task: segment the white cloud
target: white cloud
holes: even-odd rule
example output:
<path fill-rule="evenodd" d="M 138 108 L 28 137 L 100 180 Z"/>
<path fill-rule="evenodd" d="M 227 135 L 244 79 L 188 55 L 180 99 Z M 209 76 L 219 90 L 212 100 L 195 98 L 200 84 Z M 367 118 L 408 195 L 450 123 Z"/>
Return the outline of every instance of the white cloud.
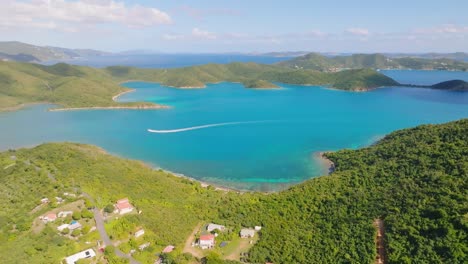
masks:
<path fill-rule="evenodd" d="M 216 34 L 213 33 L 208 31 L 202 30 L 198 28 L 193 28 L 192 32 L 192 36 L 195 38 L 202 39 L 215 39 L 217 38 Z"/>
<path fill-rule="evenodd" d="M 167 41 L 174 40 L 180 40 L 185 39 L 185 36 L 184 35 L 176 34 L 165 34 L 161 37 L 165 40 L 169 40 Z"/>
<path fill-rule="evenodd" d="M 170 24 L 172 21 L 170 16 L 166 13 L 154 8 L 146 7 L 139 5 L 128 6 L 123 2 L 111 0 L 75 0 L 71 1 L 59 0 L 28 0 L 24 1 L 14 0 L 6 0 L 6 3 L 2 3 L 0 10 L 0 27 L 13 28 L 17 27 L 26 28 L 45 28 L 64 29 L 78 28 L 81 26 L 89 26 L 108 23 L 118 23 L 130 27 L 145 27 L 163 24 Z"/>
<path fill-rule="evenodd" d="M 423 34 L 467 34 L 468 32 L 468 26 L 463 26 L 451 24 L 446 24 L 440 26 L 429 28 L 421 28 L 414 30 L 414 33 Z"/>
<path fill-rule="evenodd" d="M 353 35 L 360 36 L 368 36 L 370 33 L 368 29 L 362 28 L 349 28 L 345 30 L 345 32 Z"/>

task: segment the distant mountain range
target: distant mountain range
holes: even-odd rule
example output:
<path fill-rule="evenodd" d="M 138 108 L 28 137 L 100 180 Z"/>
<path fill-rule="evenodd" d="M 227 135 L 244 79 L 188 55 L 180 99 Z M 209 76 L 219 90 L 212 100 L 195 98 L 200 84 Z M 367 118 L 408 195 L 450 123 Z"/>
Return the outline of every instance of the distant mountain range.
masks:
<path fill-rule="evenodd" d="M 410 57 L 389 57 L 382 54 L 356 54 L 345 56 L 339 56 L 329 57 L 316 53 L 310 53 L 305 55 L 289 60 L 278 63 L 279 65 L 292 68 L 301 69 L 309 69 L 327 72 L 333 72 L 340 71 L 344 69 L 358 69 L 362 68 L 385 69 L 408 69 L 431 70 L 453 70 L 468 71 L 468 63 L 456 60 L 444 58 L 431 59 Z"/>
<path fill-rule="evenodd" d="M 0 60 L 9 60 L 25 62 L 41 62 L 53 60 L 69 60 L 74 58 L 94 56 L 98 56 L 107 55 L 111 53 L 106 52 L 88 49 L 70 49 L 57 47 L 43 46 L 37 46 L 20 42 L 14 41 L 9 41 L 7 42 L 0 42 Z"/>

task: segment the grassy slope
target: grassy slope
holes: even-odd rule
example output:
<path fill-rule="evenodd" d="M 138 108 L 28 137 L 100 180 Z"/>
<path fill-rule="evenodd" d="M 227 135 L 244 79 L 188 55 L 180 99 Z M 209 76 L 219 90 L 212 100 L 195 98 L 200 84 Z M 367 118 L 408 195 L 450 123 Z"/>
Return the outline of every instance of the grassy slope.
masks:
<path fill-rule="evenodd" d="M 291 68 L 298 68 L 311 69 L 321 71 L 328 71 L 334 68 L 348 68 L 355 69 L 368 68 L 379 69 L 386 68 L 419 69 L 437 69 L 460 70 L 464 71 L 468 70 L 468 63 L 464 62 L 447 59 L 428 59 L 407 57 L 401 58 L 388 58 L 380 54 L 354 54 L 350 56 L 344 56 L 328 57 L 315 53 L 311 53 L 309 54 L 286 61 L 278 63 L 279 65 Z"/>
<path fill-rule="evenodd" d="M 242 194 L 225 193 L 203 188 L 197 183 L 152 170 L 138 162 L 125 160 L 102 153 L 98 148 L 75 144 L 45 144 L 36 148 L 0 153 L 0 164 L 2 168 L 12 163 L 11 154 L 18 157 L 17 165 L 0 171 L 0 199 L 4 206 L 1 212 L 0 254 L 8 260 L 19 260 L 30 263 L 54 262 L 74 248 L 73 244 L 64 242 L 51 230 L 34 236 L 28 230 L 11 232 L 14 223 L 24 227 L 35 215 L 26 214 L 45 195 L 64 189 L 77 188 L 92 195 L 101 207 L 127 195 L 143 214 L 126 217 L 120 228 L 142 225 L 149 231 L 154 232 L 153 243 L 159 250 L 169 243 L 181 246 L 194 227 L 200 221 L 221 223 L 234 228 L 234 234 L 243 226 L 263 225 L 261 239 L 250 252 L 250 261 L 261 264 L 267 260 L 277 263 L 372 263 L 375 257 L 373 218 L 383 218 L 386 228 L 389 263 L 409 263 L 411 259 L 424 263 L 465 263 L 468 258 L 467 236 L 468 230 L 468 185 L 468 119 L 443 125 L 418 127 L 392 133 L 375 146 L 355 151 L 346 150 L 327 155 L 338 165 L 334 175 L 314 179 L 280 193 L 267 195 L 255 193 Z M 50 182 L 44 169 L 54 174 L 58 182 Z M 27 165 L 22 161 L 31 161 L 33 165 Z M 38 172 L 33 166 L 44 168 Z"/>
<path fill-rule="evenodd" d="M 127 90 L 119 85 L 111 79 L 109 75 L 97 69 L 85 67 L 73 66 L 66 64 L 58 64 L 51 66 L 46 66 L 35 64 L 11 62 L 0 62 L 0 108 L 5 108 L 14 107 L 21 104 L 37 102 L 48 102 L 57 104 L 64 107 L 119 106 L 150 105 L 149 103 L 131 103 L 123 104 L 117 103 L 112 100 L 113 96 L 119 93 Z"/>

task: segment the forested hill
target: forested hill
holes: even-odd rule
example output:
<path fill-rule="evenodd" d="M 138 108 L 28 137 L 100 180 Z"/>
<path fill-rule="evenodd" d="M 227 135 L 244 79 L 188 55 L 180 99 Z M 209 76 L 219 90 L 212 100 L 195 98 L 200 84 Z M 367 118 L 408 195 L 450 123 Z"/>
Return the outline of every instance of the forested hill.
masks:
<path fill-rule="evenodd" d="M 321 71 L 337 71 L 345 69 L 359 69 L 363 68 L 384 69 L 412 69 L 435 70 L 453 70 L 468 71 L 468 63 L 466 62 L 443 58 L 433 59 L 410 57 L 393 58 L 387 57 L 381 54 L 355 54 L 348 56 L 343 56 L 327 57 L 317 53 L 309 53 L 309 54 L 278 63 L 278 65 L 292 68 L 307 69 L 311 69 Z"/>
<path fill-rule="evenodd" d="M 43 197 L 54 197 L 66 191 L 76 193 L 87 192 L 101 209 L 126 196 L 143 214 L 124 216 L 110 222 L 107 229 L 115 240 L 124 237 L 138 228 L 145 228 L 145 240 L 151 242 L 151 247 L 142 252 L 137 251 L 133 257 L 144 263 L 153 263 L 156 255 L 169 243 L 180 249 L 163 256 L 170 263 L 199 263 L 214 264 L 225 263 L 222 255 L 210 254 L 204 259 L 191 257 L 180 250 L 197 224 L 213 222 L 225 225 L 232 231 L 221 239 L 228 241 L 236 236 L 241 228 L 261 225 L 260 239 L 244 257 L 249 263 L 375 263 L 376 253 L 374 220 L 382 219 L 385 231 L 385 246 L 389 263 L 467 263 L 468 257 L 468 119 L 440 125 L 425 125 L 392 133 L 373 146 L 358 150 L 344 150 L 326 155 L 335 162 L 336 170 L 333 174 L 313 179 L 287 190 L 274 194 L 221 192 L 161 171 L 152 170 L 141 163 L 113 157 L 94 147 L 75 144 L 45 144 L 34 148 L 0 153 L 0 201 L 3 205 L 0 215 L 0 254 L 4 263 L 57 263 L 65 256 L 91 246 L 84 241 L 96 242 L 99 238 L 95 230 L 77 240 L 65 238 L 49 227 L 39 230 L 31 224 L 34 219 L 57 206 L 52 204 L 33 211 Z M 136 244 L 131 240 L 120 245 L 123 250 L 128 250 Z"/>

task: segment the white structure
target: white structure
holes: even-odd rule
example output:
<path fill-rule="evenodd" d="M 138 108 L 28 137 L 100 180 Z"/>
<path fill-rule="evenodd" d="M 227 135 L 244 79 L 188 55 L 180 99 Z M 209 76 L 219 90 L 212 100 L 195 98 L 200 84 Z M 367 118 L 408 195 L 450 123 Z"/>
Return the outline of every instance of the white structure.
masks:
<path fill-rule="evenodd" d="M 61 218 L 67 217 L 68 215 L 72 215 L 73 213 L 73 211 L 62 211 L 58 213 L 58 217 Z"/>
<path fill-rule="evenodd" d="M 64 229 L 69 228 L 69 224 L 64 224 L 62 225 L 61 225 L 58 227 L 57 228 L 58 231 L 62 232 Z"/>
<path fill-rule="evenodd" d="M 254 237 L 255 234 L 255 230 L 254 229 L 250 229 L 244 228 L 245 229 L 241 229 L 240 233 L 240 237 L 243 238 L 250 238 Z"/>
<path fill-rule="evenodd" d="M 64 199 L 60 197 L 55 197 L 56 200 L 59 205 L 60 203 L 64 202 Z"/>
<path fill-rule="evenodd" d="M 82 259 L 91 258 L 96 256 L 96 254 L 93 249 L 88 249 L 70 256 L 66 258 L 65 257 L 66 264 L 75 264 L 78 260 Z"/>
<path fill-rule="evenodd" d="M 41 201 L 41 203 L 49 203 L 49 199 L 47 198 L 43 198 L 39 201 Z"/>
<path fill-rule="evenodd" d="M 54 213 L 50 213 L 40 218 L 44 223 L 52 222 L 56 220 L 57 219 L 57 215 Z"/>
<path fill-rule="evenodd" d="M 145 232 L 142 228 L 141 230 L 138 230 L 137 233 L 136 231 L 134 236 L 137 238 L 143 235 L 144 235 Z"/>
<path fill-rule="evenodd" d="M 211 234 L 207 235 L 201 235 L 199 241 L 199 246 L 203 249 L 213 248 L 215 244 L 215 236 Z"/>
<path fill-rule="evenodd" d="M 128 198 L 126 198 L 118 200 L 116 204 L 115 203 L 116 211 L 121 215 L 132 212 L 134 208 L 133 207 L 129 202 Z"/>
<path fill-rule="evenodd" d="M 223 231 L 225 230 L 225 226 L 212 223 L 210 223 L 209 225 L 208 223 L 207 230 L 209 232 L 211 232 L 215 230 Z"/>
<path fill-rule="evenodd" d="M 75 221 L 71 223 L 68 227 L 69 230 L 74 230 L 82 227 L 82 225 L 78 222 Z"/>
<path fill-rule="evenodd" d="M 254 227 L 255 231 L 259 231 L 263 228 L 260 226 L 256 226 Z"/>
<path fill-rule="evenodd" d="M 150 243 L 148 242 L 146 243 L 145 243 L 139 246 L 139 250 L 141 251 L 148 247 L 149 247 Z"/>

